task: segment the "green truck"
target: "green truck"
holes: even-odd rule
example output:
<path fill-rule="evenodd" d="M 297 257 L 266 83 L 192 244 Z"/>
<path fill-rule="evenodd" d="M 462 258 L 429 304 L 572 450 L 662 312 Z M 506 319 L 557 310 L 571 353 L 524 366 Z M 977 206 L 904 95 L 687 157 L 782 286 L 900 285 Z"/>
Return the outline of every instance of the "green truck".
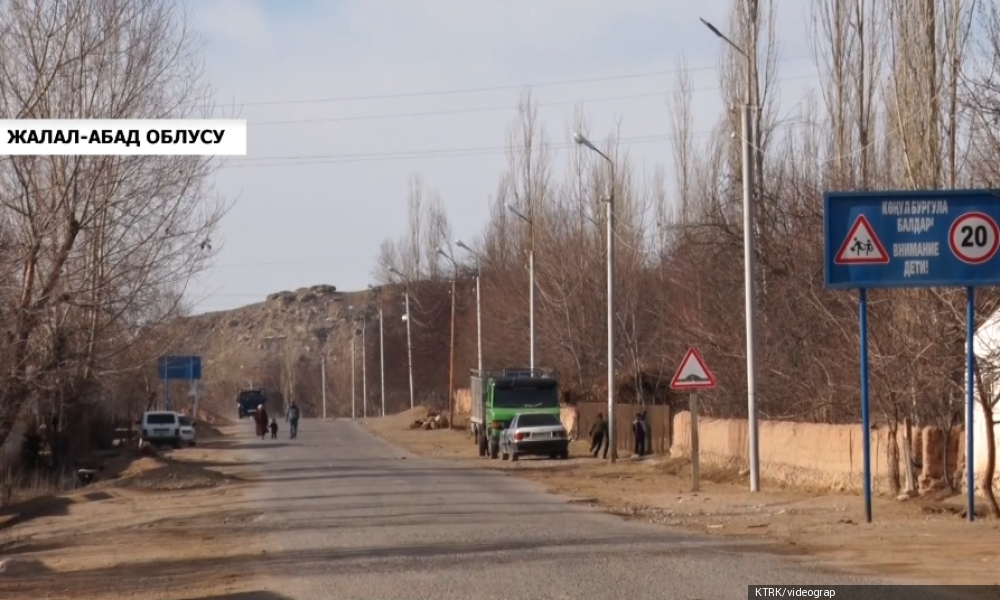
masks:
<path fill-rule="evenodd" d="M 560 398 L 558 376 L 553 370 L 526 369 L 507 369 L 502 372 L 471 371 L 471 432 L 481 458 L 488 454 L 491 459 L 498 458 L 500 451 L 500 434 L 518 413 L 545 413 L 560 416 Z"/>

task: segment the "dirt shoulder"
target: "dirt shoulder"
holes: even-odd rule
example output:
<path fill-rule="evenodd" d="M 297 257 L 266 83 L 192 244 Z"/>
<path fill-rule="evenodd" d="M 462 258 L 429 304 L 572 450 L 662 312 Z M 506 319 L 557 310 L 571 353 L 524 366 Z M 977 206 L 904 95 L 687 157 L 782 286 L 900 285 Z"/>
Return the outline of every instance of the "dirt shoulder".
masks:
<path fill-rule="evenodd" d="M 150 457 L 131 452 L 111 460 L 101 472 L 102 479 L 73 493 L 42 497 L 0 510 L 0 597 L 7 599 L 64 598 L 68 599 L 177 598 L 179 593 L 204 598 L 245 591 L 245 562 L 230 559 L 264 551 L 249 525 L 258 514 L 233 508 L 249 489 L 253 465 L 221 434 L 200 434 L 198 447 L 171 451 L 161 456 Z"/>
<path fill-rule="evenodd" d="M 361 423 L 371 432 L 420 456 L 451 459 L 473 466 L 494 469 L 537 481 L 553 492 L 568 495 L 621 516 L 674 526 L 698 533 L 768 540 L 774 553 L 822 563 L 830 568 L 944 584 L 1000 584 L 1000 571 L 995 546 L 1000 523 L 982 518 L 971 524 L 962 519 L 960 499 L 913 499 L 905 502 L 884 498 L 873 499 L 873 524 L 865 524 L 863 498 L 858 494 L 784 488 L 764 479 L 761 492 L 750 494 L 748 480 L 734 471 L 702 467 L 701 492 L 691 493 L 690 464 L 687 460 L 656 457 L 636 461 L 627 455 L 614 464 L 589 457 L 586 443 L 573 442 L 569 461 L 523 459 L 515 463 L 477 458 L 475 445 L 466 431 L 409 429 L 410 425 L 426 413 L 417 409 L 403 414 Z"/>

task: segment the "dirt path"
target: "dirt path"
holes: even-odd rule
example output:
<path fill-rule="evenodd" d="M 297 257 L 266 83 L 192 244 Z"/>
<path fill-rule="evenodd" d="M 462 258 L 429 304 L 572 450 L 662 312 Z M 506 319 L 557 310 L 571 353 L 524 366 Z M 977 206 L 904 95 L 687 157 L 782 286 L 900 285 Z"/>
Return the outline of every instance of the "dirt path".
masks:
<path fill-rule="evenodd" d="M 236 508 L 251 484 L 245 480 L 254 465 L 230 449 L 223 438 L 202 447 L 172 451 L 164 457 L 124 458 L 119 478 L 98 482 L 75 493 L 44 497 L 0 511 L 0 560 L 9 559 L 0 578 L 0 597 L 7 599 L 65 598 L 69 599 L 174 598 L 187 589 L 193 597 L 219 597 L 247 589 L 245 571 L 226 558 L 264 550 L 249 525 L 257 515 Z M 181 575 L 156 567 L 157 563 L 176 564 L 179 558 L 217 567 L 192 569 Z"/>
<path fill-rule="evenodd" d="M 368 430 L 419 455 L 454 459 L 485 468 L 499 469 L 540 482 L 552 491 L 569 495 L 629 519 L 640 519 L 671 525 L 708 534 L 760 538 L 777 542 L 774 551 L 791 555 L 808 555 L 838 569 L 949 584 L 1000 584 L 1000 556 L 995 552 L 1000 523 L 981 518 L 971 525 L 960 517 L 960 498 L 937 501 L 916 499 L 905 502 L 877 497 L 873 505 L 873 524 L 865 524 L 863 500 L 859 494 L 811 490 L 781 489 L 765 480 L 760 493 L 750 494 L 747 481 L 734 472 L 702 467 L 701 493 L 691 493 L 689 461 L 677 459 L 654 458 L 637 461 L 626 457 L 614 465 L 587 457 L 587 445 L 575 441 L 570 452 L 576 457 L 567 461 L 523 460 L 513 463 L 476 458 L 474 443 L 465 431 L 412 430 L 407 427 L 422 414 L 418 411 L 363 423 Z"/>

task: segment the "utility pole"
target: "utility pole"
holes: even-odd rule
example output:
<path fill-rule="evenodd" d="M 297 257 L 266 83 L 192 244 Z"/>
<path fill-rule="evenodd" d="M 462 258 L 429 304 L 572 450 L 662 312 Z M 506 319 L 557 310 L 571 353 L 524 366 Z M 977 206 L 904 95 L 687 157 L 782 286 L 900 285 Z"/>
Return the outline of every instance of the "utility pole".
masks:
<path fill-rule="evenodd" d="M 362 389 L 363 411 L 363 418 L 367 419 L 367 397 L 366 354 L 366 333 L 367 315 L 366 313 L 362 320 Z"/>
<path fill-rule="evenodd" d="M 751 491 L 756 492 L 760 490 L 758 427 L 756 351 L 756 321 L 755 258 L 754 183 L 756 174 L 753 156 L 755 147 L 753 117 L 753 63 L 747 51 L 737 45 L 710 23 L 700 19 L 706 27 L 746 59 L 746 82 L 745 99 L 742 109 L 742 148 L 745 279 L 745 307 L 748 419 L 748 453 Z"/>
<path fill-rule="evenodd" d="M 351 354 L 352 373 L 351 371 L 352 402 L 352 420 L 356 420 L 356 380 L 355 376 L 356 370 L 356 352 L 355 348 L 356 342 L 356 333 L 352 325 Z"/>
<path fill-rule="evenodd" d="M 381 415 L 384 419 L 386 413 L 385 396 L 385 379 L 384 346 L 384 336 L 383 313 L 381 305 L 379 308 L 379 329 L 380 337 L 379 341 L 380 351 L 380 371 L 381 411 Z"/>
<path fill-rule="evenodd" d="M 327 417 L 327 393 L 326 370 L 326 355 L 321 355 L 321 373 L 322 395 L 322 408 L 324 421 Z"/>
<path fill-rule="evenodd" d="M 407 341 L 408 371 L 410 404 L 412 410 L 414 407 L 414 389 L 412 352 L 411 335 L 411 325 L 410 310 L 409 293 L 404 291 Z"/>
<path fill-rule="evenodd" d="M 614 349 L 615 337 L 614 280 L 615 263 L 614 258 L 615 240 L 614 236 L 615 226 L 614 200 L 615 166 L 614 161 L 580 133 L 576 132 L 573 137 L 575 142 L 588 148 L 606 160 L 610 167 L 610 178 L 605 199 L 607 206 L 607 367 L 608 393 L 608 438 L 609 462 L 614 463 L 617 458 L 617 439 L 615 425 L 615 357 Z"/>
<path fill-rule="evenodd" d="M 453 427 L 454 377 L 455 334 L 456 306 L 457 267 L 456 266 L 452 282 L 451 292 L 452 296 L 451 315 L 450 357 L 449 374 L 449 385 L 448 414 L 449 428 Z"/>

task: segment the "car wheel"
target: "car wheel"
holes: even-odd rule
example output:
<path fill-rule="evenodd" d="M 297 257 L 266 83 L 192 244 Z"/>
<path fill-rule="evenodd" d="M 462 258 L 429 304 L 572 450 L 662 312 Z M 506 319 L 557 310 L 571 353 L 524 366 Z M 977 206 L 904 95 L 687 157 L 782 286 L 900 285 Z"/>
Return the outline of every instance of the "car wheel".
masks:
<path fill-rule="evenodd" d="M 499 447 L 498 443 L 490 443 L 490 450 L 489 454 L 491 459 L 497 459 L 499 454 Z"/>
<path fill-rule="evenodd" d="M 510 455 L 507 451 L 503 451 L 501 454 L 501 460 L 505 461 L 509 459 Z"/>
<path fill-rule="evenodd" d="M 556 459 L 558 455 L 556 454 L 549 454 L 549 459 L 552 460 Z"/>
<path fill-rule="evenodd" d="M 196 446 L 196 442 L 195 441 L 191 441 L 190 444 L 191 447 L 195 447 Z"/>
<path fill-rule="evenodd" d="M 510 455 L 510 460 L 513 461 L 518 461 L 519 459 L 519 454 L 516 452 L 512 452 Z"/>
<path fill-rule="evenodd" d="M 559 459 L 564 460 L 568 459 L 569 458 L 569 454 L 568 451 L 565 451 L 561 453 L 560 452 Z"/>

